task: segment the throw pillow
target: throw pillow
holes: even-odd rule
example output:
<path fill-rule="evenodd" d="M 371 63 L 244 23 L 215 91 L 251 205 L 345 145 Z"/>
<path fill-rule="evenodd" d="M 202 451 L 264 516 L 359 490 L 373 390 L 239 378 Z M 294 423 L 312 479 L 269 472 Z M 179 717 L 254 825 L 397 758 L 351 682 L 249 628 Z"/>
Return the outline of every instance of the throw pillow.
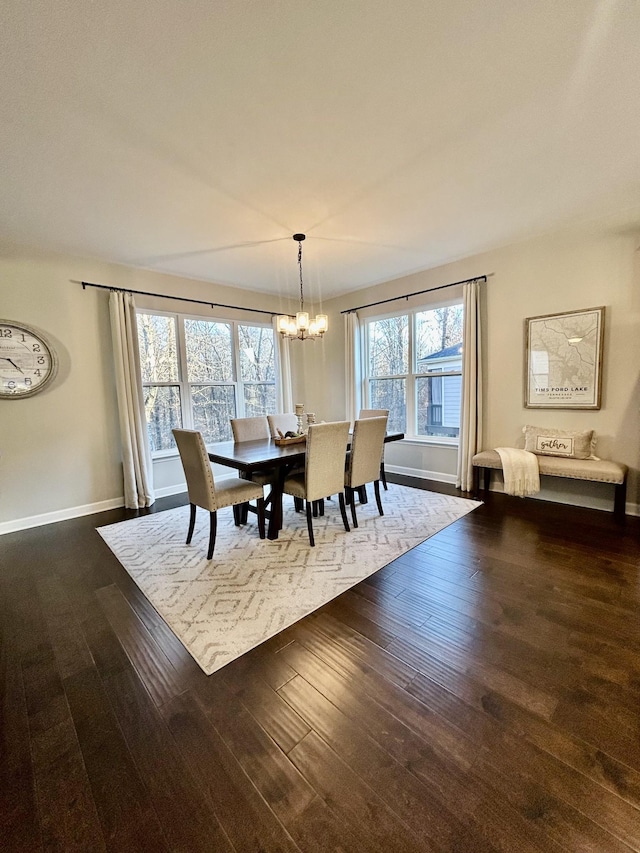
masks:
<path fill-rule="evenodd" d="M 522 428 L 525 436 L 525 450 L 540 455 L 547 455 L 581 459 L 597 459 L 594 453 L 596 437 L 593 430 L 579 431 L 558 430 L 549 428 L 543 428 L 527 425 Z"/>

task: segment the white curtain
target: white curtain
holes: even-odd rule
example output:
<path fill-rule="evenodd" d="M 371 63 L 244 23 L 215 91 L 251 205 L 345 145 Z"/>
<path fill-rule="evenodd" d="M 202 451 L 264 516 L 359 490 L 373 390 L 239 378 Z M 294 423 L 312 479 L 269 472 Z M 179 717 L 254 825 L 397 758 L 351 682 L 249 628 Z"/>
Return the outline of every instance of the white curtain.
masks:
<path fill-rule="evenodd" d="M 345 366 L 346 374 L 345 378 L 346 398 L 346 419 L 353 422 L 358 418 L 362 403 L 361 339 L 359 317 L 354 311 L 345 314 Z"/>
<path fill-rule="evenodd" d="M 275 342 L 276 362 L 279 375 L 279 381 L 277 384 L 277 411 L 283 413 L 289 413 L 294 411 L 291 383 L 290 351 L 289 350 L 290 342 L 277 331 L 277 317 L 273 316 L 273 329 Z"/>
<path fill-rule="evenodd" d="M 111 291 L 109 301 L 117 396 L 119 413 L 124 479 L 125 507 L 135 509 L 152 505 L 155 499 L 152 482 L 152 463 L 148 440 L 140 366 L 134 296 L 129 293 Z"/>
<path fill-rule="evenodd" d="M 462 383 L 461 410 L 461 419 L 456 486 L 466 492 L 472 489 L 473 470 L 472 461 L 474 454 L 480 450 L 482 445 L 482 384 L 480 301 L 480 282 L 472 281 L 463 286 L 464 321 Z"/>

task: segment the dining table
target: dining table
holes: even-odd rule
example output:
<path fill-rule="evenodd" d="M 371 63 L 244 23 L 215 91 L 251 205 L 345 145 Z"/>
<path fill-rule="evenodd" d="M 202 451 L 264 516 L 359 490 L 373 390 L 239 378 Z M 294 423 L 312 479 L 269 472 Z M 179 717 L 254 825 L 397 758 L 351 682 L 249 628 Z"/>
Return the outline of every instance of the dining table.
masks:
<path fill-rule="evenodd" d="M 211 461 L 237 470 L 247 477 L 259 472 L 274 471 L 274 477 L 271 486 L 267 538 L 273 540 L 277 539 L 282 525 L 283 512 L 282 501 L 286 476 L 293 470 L 305 464 L 306 442 L 277 444 L 273 438 L 239 442 L 229 441 L 217 443 L 208 449 L 208 456 Z M 385 443 L 402 440 L 405 433 L 397 432 L 390 432 L 385 435 Z M 347 449 L 350 447 L 350 440 Z"/>

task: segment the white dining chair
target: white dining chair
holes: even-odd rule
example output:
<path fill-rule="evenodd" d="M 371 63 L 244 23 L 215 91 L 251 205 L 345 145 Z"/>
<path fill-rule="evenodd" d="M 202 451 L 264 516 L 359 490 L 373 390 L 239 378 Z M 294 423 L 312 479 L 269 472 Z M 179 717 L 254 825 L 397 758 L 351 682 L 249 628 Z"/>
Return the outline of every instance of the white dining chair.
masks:
<path fill-rule="evenodd" d="M 286 478 L 284 484 L 284 493 L 305 501 L 308 532 L 311 547 L 315 545 L 312 520 L 313 512 L 313 505 L 324 500 L 327 495 L 338 494 L 340 509 L 345 530 L 350 530 L 346 512 L 344 493 L 345 463 L 346 453 L 349 437 L 349 421 L 310 425 L 307 434 L 305 457 L 305 469 L 303 473 L 293 473 Z"/>
<path fill-rule="evenodd" d="M 387 418 L 387 425 L 388 423 L 389 409 L 361 409 L 359 416 L 360 419 L 383 417 Z M 384 447 L 383 449 L 383 453 L 380 465 L 380 478 L 383 484 L 384 490 L 388 490 L 384 465 Z"/>
<path fill-rule="evenodd" d="M 278 430 L 280 430 L 284 436 L 287 431 L 297 432 L 298 426 L 297 416 L 293 413 L 285 413 L 283 414 L 271 414 L 267 415 L 267 419 L 271 437 L 276 438 L 280 437 Z"/>
<path fill-rule="evenodd" d="M 366 483 L 373 482 L 378 511 L 380 515 L 384 515 L 379 489 L 381 465 L 387 422 L 387 418 L 383 417 L 359 419 L 355 421 L 345 477 L 345 483 L 346 499 L 351 508 L 353 527 L 358 528 L 356 509 L 355 491 L 359 491 L 362 500 L 363 494 L 361 490 L 366 488 Z"/>
<path fill-rule="evenodd" d="M 270 435 L 268 422 L 266 416 L 260 416 L 256 417 L 234 418 L 230 420 L 234 442 L 242 442 L 263 439 L 268 439 Z"/>
<path fill-rule="evenodd" d="M 238 443 L 270 438 L 269 426 L 266 415 L 256 417 L 234 418 L 230 420 L 234 442 Z M 253 472 L 249 475 L 243 473 L 239 474 L 242 479 L 248 479 L 261 486 L 272 486 L 274 479 L 278 473 L 274 471 Z M 248 503 L 241 509 L 241 520 L 245 522 L 249 511 L 257 513 L 257 508 Z M 270 496 L 268 496 L 265 505 L 268 506 L 270 502 Z"/>
<path fill-rule="evenodd" d="M 259 535 L 261 539 L 265 539 L 265 518 L 263 493 L 260 485 L 238 478 L 226 479 L 216 487 L 213 471 L 202 435 L 199 431 L 178 429 L 172 429 L 179 452 L 186 480 L 190 507 L 190 520 L 186 544 L 191 544 L 196 518 L 196 508 L 200 507 L 210 512 L 210 532 L 207 559 L 212 559 L 215 546 L 217 526 L 217 511 L 222 508 L 246 503 L 256 499 Z M 239 517 L 234 513 L 237 525 Z"/>

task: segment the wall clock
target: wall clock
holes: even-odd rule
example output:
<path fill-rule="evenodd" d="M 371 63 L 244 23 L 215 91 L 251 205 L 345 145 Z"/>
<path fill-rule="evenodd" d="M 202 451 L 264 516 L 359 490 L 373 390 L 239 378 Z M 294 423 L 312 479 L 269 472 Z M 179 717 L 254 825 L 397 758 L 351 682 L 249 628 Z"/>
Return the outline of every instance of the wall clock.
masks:
<path fill-rule="evenodd" d="M 52 346 L 40 331 L 24 324 L 6 320 L 0 320 L 0 399 L 19 399 L 33 395 L 44 389 L 54 377 L 57 370 L 57 356 Z"/>

